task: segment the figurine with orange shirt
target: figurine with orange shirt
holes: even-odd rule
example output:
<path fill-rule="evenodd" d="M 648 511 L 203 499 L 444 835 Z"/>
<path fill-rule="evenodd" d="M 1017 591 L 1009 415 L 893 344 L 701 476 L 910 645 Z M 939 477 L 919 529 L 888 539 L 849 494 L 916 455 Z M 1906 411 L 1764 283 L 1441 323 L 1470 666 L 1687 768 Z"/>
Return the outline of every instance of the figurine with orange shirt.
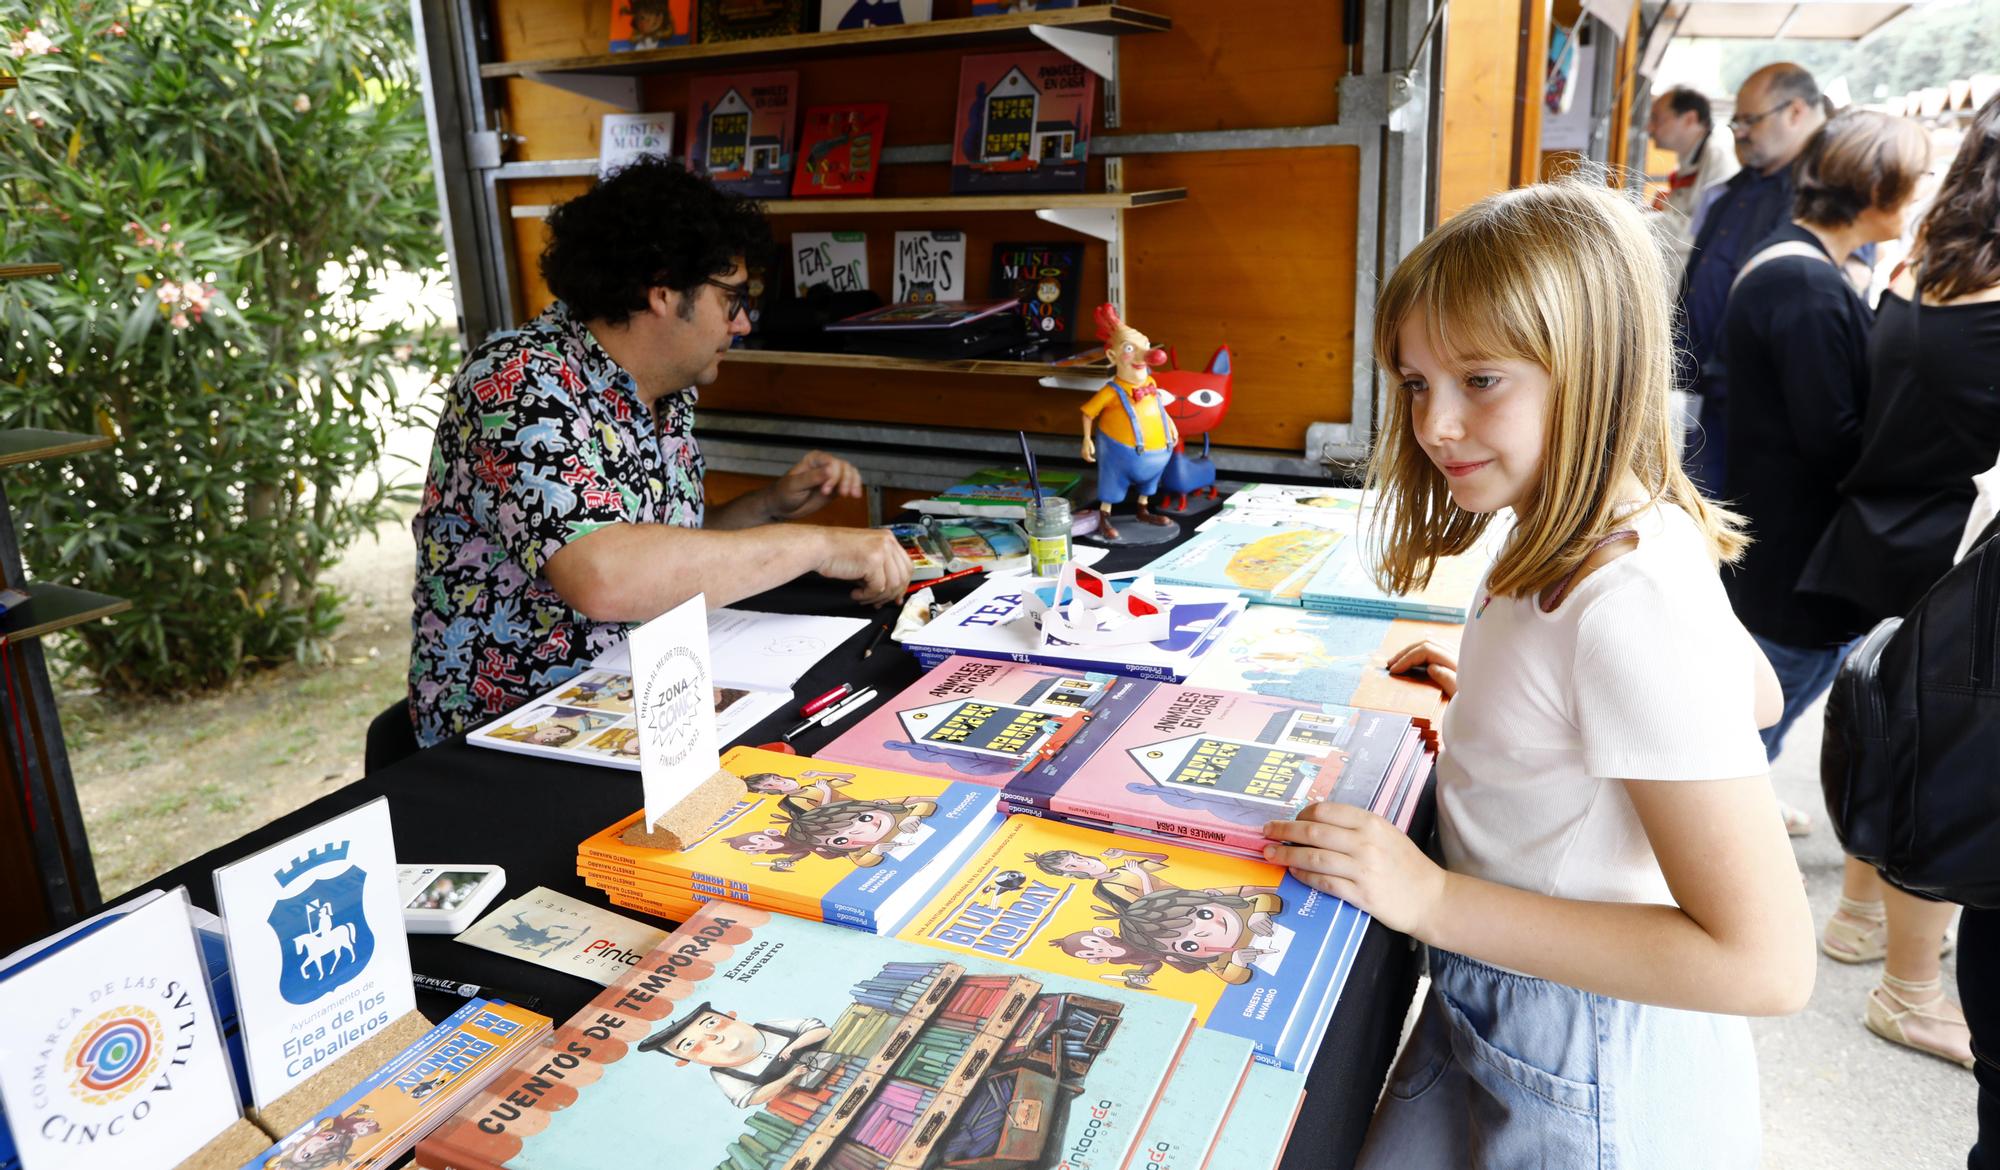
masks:
<path fill-rule="evenodd" d="M 1150 370 L 1164 364 L 1168 356 L 1143 334 L 1122 321 L 1115 306 L 1107 302 L 1096 309 L 1097 336 L 1105 342 L 1105 354 L 1114 367 L 1114 377 L 1082 406 L 1083 459 L 1098 466 L 1097 488 L 1100 516 L 1096 536 L 1109 543 L 1121 537 L 1111 522 L 1111 509 L 1137 488 L 1136 520 L 1147 525 L 1174 525 L 1172 518 L 1154 512 L 1149 504 L 1178 441 L 1178 432 Z"/>

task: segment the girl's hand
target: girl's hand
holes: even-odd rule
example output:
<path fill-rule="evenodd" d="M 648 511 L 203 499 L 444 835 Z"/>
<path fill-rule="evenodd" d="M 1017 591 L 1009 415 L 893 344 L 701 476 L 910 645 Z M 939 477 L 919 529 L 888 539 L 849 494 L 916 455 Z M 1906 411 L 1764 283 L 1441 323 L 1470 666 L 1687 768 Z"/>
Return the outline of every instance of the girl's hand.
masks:
<path fill-rule="evenodd" d="M 1448 875 L 1394 824 L 1367 809 L 1325 800 L 1301 810 L 1296 820 L 1268 822 L 1263 832 L 1276 843 L 1265 848 L 1265 859 L 1285 867 L 1301 882 L 1353 904 L 1395 930 L 1423 939 L 1444 897 Z"/>
<path fill-rule="evenodd" d="M 1422 669 L 1448 699 L 1454 697 L 1457 689 L 1457 659 L 1455 650 L 1433 641 L 1425 640 L 1404 648 L 1389 660 L 1386 668 L 1390 674 L 1402 674 Z"/>

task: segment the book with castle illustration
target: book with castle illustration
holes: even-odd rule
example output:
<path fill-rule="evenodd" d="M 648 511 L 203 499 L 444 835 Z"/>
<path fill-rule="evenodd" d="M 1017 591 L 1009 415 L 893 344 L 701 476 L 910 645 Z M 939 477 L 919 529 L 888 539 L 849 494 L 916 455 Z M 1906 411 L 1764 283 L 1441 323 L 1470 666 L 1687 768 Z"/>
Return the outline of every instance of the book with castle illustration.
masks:
<path fill-rule="evenodd" d="M 709 905 L 557 1031 L 552 1046 L 522 1060 L 417 1147 L 416 1165 L 438 1170 L 596 1170 L 610 1163 L 645 1161 L 692 1170 L 887 1170 L 892 1167 L 1006 1167 L 1022 1170 L 1128 1165 L 1193 1027 L 1188 1004 L 1099 982 L 1039 973 L 985 956 L 958 955 L 747 908 Z"/>
<path fill-rule="evenodd" d="M 1032 969 L 1150 993 L 1190 1004 L 1205 1027 L 1252 1040 L 1259 1060 L 1290 1068 L 1309 1060 L 1344 975 L 1346 961 L 1368 919 L 1350 905 L 1308 887 L 1272 863 L 1222 856 L 1166 842 L 1143 841 L 1033 816 L 1009 817 L 895 936 L 958 954 L 1000 958 Z"/>
<path fill-rule="evenodd" d="M 1008 807 L 1180 835 L 1204 847 L 1256 855 L 1265 844 L 1261 826 L 1321 800 L 1336 800 L 1390 814 L 1408 775 L 1428 765 L 1422 751 L 1422 731 L 1406 715 L 1189 686 L 1118 679 L 1086 725 L 1056 757 L 1010 778 L 1001 799 Z"/>
<path fill-rule="evenodd" d="M 721 767 L 744 781 L 744 796 L 702 835 L 675 852 L 627 839 L 642 828 L 638 811 L 584 840 L 578 848 L 579 871 L 592 886 L 636 900 L 688 899 L 698 893 L 871 931 L 886 931 L 901 921 L 987 832 L 997 795 L 991 787 L 849 765 L 752 748 L 737 748 L 722 756 Z"/>

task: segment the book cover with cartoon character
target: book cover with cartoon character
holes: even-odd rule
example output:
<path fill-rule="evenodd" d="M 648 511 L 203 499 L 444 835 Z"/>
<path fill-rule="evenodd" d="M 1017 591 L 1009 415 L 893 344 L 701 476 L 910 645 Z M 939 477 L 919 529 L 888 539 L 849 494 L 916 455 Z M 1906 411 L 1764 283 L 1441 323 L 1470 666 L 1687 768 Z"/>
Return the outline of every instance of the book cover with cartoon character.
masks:
<path fill-rule="evenodd" d="M 599 1170 L 608 1160 L 666 1159 L 682 1170 L 877 1170 L 949 1166 L 1036 1169 L 1128 1165 L 1193 1027 L 1188 1005 L 1102 983 L 1037 973 L 987 957 L 955 955 L 750 909 L 709 906 L 557 1031 L 551 1046 L 521 1061 L 417 1147 L 417 1165 L 437 1170 Z"/>
<path fill-rule="evenodd" d="M 965 56 L 961 61 L 952 165 L 953 193 L 1084 191 L 1095 106 L 1096 74 L 1059 51 L 1039 51 Z"/>
<path fill-rule="evenodd" d="M 1162 584 L 1235 589 L 1255 601 L 1278 606 L 1299 606 L 1308 580 L 1346 538 L 1341 532 L 1318 527 L 1275 529 L 1252 525 L 1221 524 L 1202 528 L 1189 540 L 1161 555 L 1144 569 Z"/>
<path fill-rule="evenodd" d="M 889 701 L 879 705 L 818 753 L 822 759 L 997 787 L 1031 762 L 1052 757 L 1080 730 L 1107 694 L 1122 680 L 1107 673 L 952 656 Z"/>
<path fill-rule="evenodd" d="M 1012 778 L 1001 796 L 1004 804 L 1178 835 L 1207 847 L 1222 845 L 1253 852 L 1263 847 L 1262 825 L 1323 799 L 1375 808 L 1411 763 L 1419 733 L 1407 715 L 1172 684 L 1114 688 L 1099 714 L 1056 758 Z"/>
<path fill-rule="evenodd" d="M 1030 335 L 1040 341 L 1058 343 L 1073 340 L 1077 317 L 1083 249 L 1079 243 L 998 242 L 992 246 L 988 295 L 1016 299 Z"/>
<path fill-rule="evenodd" d="M 475 998 L 269 1149 L 245 1165 L 244 1170 L 373 1170 L 395 1164 L 435 1118 L 460 1106 L 551 1031 L 550 1018 L 510 1004 Z"/>
<path fill-rule="evenodd" d="M 1261 1059 L 1291 1068 L 1312 1054 L 1304 1044 L 1344 954 L 1367 920 L 1355 908 L 1305 885 L 1271 863 L 1220 856 L 1179 845 L 1126 838 L 1053 820 L 1018 815 L 1007 819 L 895 936 L 955 953 L 1000 958 L 1030 968 L 1144 991 L 1190 1004 L 1205 1027 L 1249 1039 Z"/>
<path fill-rule="evenodd" d="M 755 198 L 783 198 L 789 190 L 795 153 L 798 74 L 793 71 L 701 77 L 689 83 L 687 169 L 710 178 L 718 187 Z M 716 30 L 706 6 L 702 14 L 702 37 L 707 41 Z"/>
<path fill-rule="evenodd" d="M 612 53 L 653 49 L 694 43 L 695 37 L 694 0 L 612 0 L 609 47 Z"/>
<path fill-rule="evenodd" d="M 743 797 L 701 835 L 674 852 L 630 840 L 644 829 L 639 811 L 584 840 L 578 850 L 580 872 L 606 868 L 612 881 L 643 897 L 654 884 L 665 894 L 701 893 L 877 932 L 894 927 L 988 830 L 997 794 L 989 787 L 750 748 L 736 748 L 722 756 L 722 767 L 743 781 Z M 596 886 L 595 871 L 584 874 Z"/>

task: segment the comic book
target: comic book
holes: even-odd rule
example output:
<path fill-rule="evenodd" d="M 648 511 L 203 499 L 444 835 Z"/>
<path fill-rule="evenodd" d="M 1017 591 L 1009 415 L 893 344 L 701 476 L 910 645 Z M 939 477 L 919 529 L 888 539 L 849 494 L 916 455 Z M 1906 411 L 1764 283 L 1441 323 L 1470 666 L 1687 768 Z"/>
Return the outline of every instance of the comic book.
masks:
<path fill-rule="evenodd" d="M 618 870 L 687 892 L 740 891 L 751 904 L 880 932 L 893 928 L 988 830 L 997 794 L 989 787 L 825 761 L 753 748 L 736 748 L 722 756 L 722 767 L 744 782 L 744 797 L 697 838 L 676 852 L 632 843 L 627 834 L 640 831 L 644 813 L 636 812 L 582 841 L 578 851 L 580 869 L 602 860 Z"/>
<path fill-rule="evenodd" d="M 416 1164 L 433 1170 L 599 1170 L 608 1163 L 647 1160 L 686 1170 L 880 1170 L 892 1167 L 1005 1167 L 1021 1170 L 1128 1165 L 1151 1118 L 1160 1090 L 1190 1036 L 1193 1014 L 1186 1004 L 1093 980 L 1038 973 L 982 955 L 961 956 L 754 910 L 710 905 L 557 1031 L 551 1045 L 524 1058 L 417 1147 Z"/>
<path fill-rule="evenodd" d="M 965 238 L 963 231 L 932 229 L 917 231 L 897 231 L 894 237 L 894 277 L 892 303 L 931 303 L 967 300 Z"/>
<path fill-rule="evenodd" d="M 1438 559 L 1426 588 L 1407 595 L 1390 595 L 1375 582 L 1362 540 L 1348 541 L 1320 566 L 1302 592 L 1304 607 L 1321 612 L 1422 620 L 1463 624 L 1470 618 L 1476 593 L 1499 545 L 1491 535 L 1468 552 Z"/>
<path fill-rule="evenodd" d="M 1084 191 L 1095 104 L 1096 76 L 1089 69 L 1055 50 L 966 56 L 962 58 L 953 149 L 952 184 L 953 193 Z"/>
<path fill-rule="evenodd" d="M 1425 639 L 1455 648 L 1463 629 L 1458 624 L 1314 612 L 1300 609 L 1255 605 L 1235 620 L 1236 635 L 1207 655 L 1188 678 L 1189 685 L 1403 713 L 1422 723 L 1433 735 L 1443 712 L 1444 696 L 1437 686 L 1424 678 L 1389 674 L 1386 667 L 1394 654 Z"/>
<path fill-rule="evenodd" d="M 631 675 L 625 671 L 594 668 L 558 686 L 554 691 L 468 733 L 467 744 L 511 752 L 639 771 L 640 761 L 636 723 L 633 716 Z M 713 690 L 718 743 L 729 743 L 791 703 L 791 694 L 717 685 Z"/>
<path fill-rule="evenodd" d="M 886 703 L 879 704 L 819 752 L 820 759 L 997 787 L 1031 762 L 1051 758 L 1082 728 L 1088 715 L 1119 680 L 1106 673 L 952 656 Z"/>
<path fill-rule="evenodd" d="M 1150 686 L 1121 678 L 1097 707 L 1088 723 L 1055 758 L 1018 773 L 1006 785 L 1001 799 L 1008 808 L 1030 808 L 1181 836 L 1205 848 L 1221 846 L 1240 851 L 1261 850 L 1265 823 L 1290 817 L 1307 804 L 1332 799 L 1386 813 L 1390 806 L 1377 807 L 1416 763 L 1422 733 L 1406 715 L 1175 684 Z"/>
<path fill-rule="evenodd" d="M 693 43 L 695 31 L 694 0 L 611 0 L 611 15 L 609 48 L 611 52 L 645 50 Z"/>
<path fill-rule="evenodd" d="M 1164 553 L 1144 568 L 1161 584 L 1236 589 L 1251 600 L 1271 605 L 1298 606 L 1307 581 L 1346 538 L 1344 533 L 1320 527 L 1271 528 L 1257 525 L 1222 524 L 1204 527 L 1190 539 Z"/>
<path fill-rule="evenodd" d="M 1205 1028 L 1197 1030 L 1171 1075 L 1139 1150 L 1147 1170 L 1201 1170 L 1227 1115 L 1236 1100 L 1252 1066 L 1253 1047 L 1248 1040 Z"/>
<path fill-rule="evenodd" d="M 794 198 L 836 195 L 870 195 L 874 191 L 884 143 L 888 109 L 886 102 L 807 107 L 803 118 L 799 146 L 799 164 L 795 169 L 791 192 Z"/>
<path fill-rule="evenodd" d="M 395 1165 L 419 1138 L 472 1097 L 551 1032 L 550 1018 L 506 1003 L 474 998 L 286 1137 L 244 1166 L 243 1170 L 301 1170 L 336 1166 L 348 1170 L 377 1170 Z"/>
<path fill-rule="evenodd" d="M 1280 1163 L 1305 1098 L 1305 1074 L 1258 1065 L 1251 1070 L 1239 1099 L 1224 1124 L 1215 1148 L 1229 1151 L 1227 1166 L 1232 1170 L 1271 1170 Z"/>
<path fill-rule="evenodd" d="M 1005 242 L 993 244 L 988 293 L 995 298 L 1010 298 L 1018 301 L 1029 335 L 1043 342 L 1071 342 L 1075 332 L 1083 255 L 1082 245 L 1074 243 Z"/>
<path fill-rule="evenodd" d="M 1221 639 L 1234 635 L 1229 625 L 1249 604 L 1233 590 L 1161 585 L 1156 592 L 1173 604 L 1171 630 L 1157 641 L 1096 647 L 1043 639 L 1035 616 L 1052 601 L 1055 584 L 1052 580 L 1017 576 L 990 578 L 944 613 L 903 637 L 903 645 L 928 668 L 953 655 L 1039 663 L 1073 670 L 1111 672 L 1175 682 L 1183 680 Z"/>
<path fill-rule="evenodd" d="M 1259 1059 L 1294 1068 L 1312 1056 L 1303 1045 L 1349 943 L 1366 922 L 1357 910 L 1297 881 L 1275 864 L 1220 856 L 1179 845 L 1134 840 L 1056 821 L 1018 815 L 1007 819 L 895 936 L 957 953 L 1002 958 L 1029 968 L 1142 990 L 1191 1004 L 1204 1026 L 1253 1041 Z"/>
<path fill-rule="evenodd" d="M 789 190 L 796 142 L 794 126 L 798 88 L 796 71 L 702 77 L 690 82 L 688 93 L 689 116 L 687 147 L 688 169 L 711 179 L 718 187 L 756 198 L 783 198 Z M 711 7 L 719 0 L 703 0 L 702 39 L 737 39 L 715 36 Z M 791 0 L 802 8 L 804 0 Z"/>

